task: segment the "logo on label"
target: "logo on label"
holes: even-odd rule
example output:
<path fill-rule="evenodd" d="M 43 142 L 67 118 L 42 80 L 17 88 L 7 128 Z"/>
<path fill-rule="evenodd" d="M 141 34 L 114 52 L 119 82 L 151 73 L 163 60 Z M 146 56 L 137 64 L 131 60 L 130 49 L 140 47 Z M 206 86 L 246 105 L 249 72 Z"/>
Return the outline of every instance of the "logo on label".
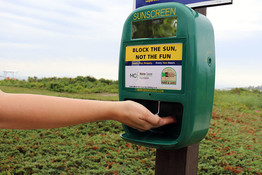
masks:
<path fill-rule="evenodd" d="M 153 73 L 147 72 L 138 72 L 136 73 L 130 73 L 130 78 L 134 78 L 138 80 L 139 79 L 150 79 L 148 78 L 152 77 Z"/>
<path fill-rule="evenodd" d="M 131 75 L 130 73 L 130 78 L 137 78 L 137 76 L 138 78 L 137 73 L 132 73 Z"/>
<path fill-rule="evenodd" d="M 173 68 L 169 67 L 168 67 L 164 69 L 163 68 L 161 75 L 161 83 L 164 84 L 176 85 L 177 78 L 177 74 L 175 70 Z"/>

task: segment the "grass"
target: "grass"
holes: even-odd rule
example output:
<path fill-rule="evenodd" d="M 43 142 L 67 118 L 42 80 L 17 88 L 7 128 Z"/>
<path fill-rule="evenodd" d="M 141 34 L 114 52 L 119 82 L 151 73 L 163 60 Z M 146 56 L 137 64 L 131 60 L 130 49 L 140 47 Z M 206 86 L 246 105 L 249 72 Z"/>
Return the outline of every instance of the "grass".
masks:
<path fill-rule="evenodd" d="M 215 93 L 215 104 L 219 105 L 222 107 L 227 107 L 225 108 L 232 107 L 233 109 L 236 107 L 243 107 L 243 106 L 251 110 L 253 109 L 255 109 L 253 110 L 262 108 L 262 93 L 258 91 L 259 92 L 250 92 L 247 90 L 243 90 L 239 92 L 235 92 L 234 90 L 230 91 L 221 91 L 217 90 Z M 221 106 L 222 105 L 226 105 L 225 106 Z M 226 103 L 223 103 L 224 102 Z"/>
<path fill-rule="evenodd" d="M 97 122 L 55 129 L 41 130 L 31 130 L 27 131 L 19 130 L 0 130 L 0 174 L 154 174 L 155 158 L 155 149 L 132 144 L 126 142 L 119 137 L 119 134 L 123 132 L 121 124 L 113 121 L 107 121 L 105 122 Z M 262 175 L 262 128 L 261 124 L 262 114 L 261 102 L 262 98 L 260 92 L 239 91 L 216 91 L 215 96 L 213 112 L 211 120 L 209 132 L 205 139 L 200 142 L 199 157 L 198 174 L 253 174 Z M 78 94 L 58 93 L 42 90 L 37 90 L 22 88 L 0 87 L 3 91 L 11 93 L 29 93 L 77 98 L 108 100 L 118 100 L 117 94 Z"/>

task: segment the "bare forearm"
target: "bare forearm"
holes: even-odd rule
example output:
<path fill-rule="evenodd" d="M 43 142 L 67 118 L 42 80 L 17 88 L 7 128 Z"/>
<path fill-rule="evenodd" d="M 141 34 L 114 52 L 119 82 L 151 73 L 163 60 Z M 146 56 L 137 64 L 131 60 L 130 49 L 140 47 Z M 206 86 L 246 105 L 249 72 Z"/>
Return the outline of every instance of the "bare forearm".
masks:
<path fill-rule="evenodd" d="M 101 120 L 106 120 L 115 119 L 116 111 L 114 109 L 118 102 L 107 102 L 84 100 L 74 99 L 55 97 L 36 95 L 10 94 L 0 95 L 0 128 L 32 129 L 41 128 L 51 128 L 60 127 Z"/>
<path fill-rule="evenodd" d="M 157 127 L 171 123 L 176 122 L 175 118 L 170 116 L 162 118 L 152 114 L 150 111 L 140 104 L 131 101 L 119 102 L 100 101 L 72 99 L 39 95 L 21 94 L 7 94 L 0 91 L 0 128 L 13 129 L 31 129 L 50 128 L 54 128 L 72 125 L 76 125 L 82 123 L 104 120 L 115 120 L 130 126 L 140 131 L 144 131 L 154 127 Z"/>

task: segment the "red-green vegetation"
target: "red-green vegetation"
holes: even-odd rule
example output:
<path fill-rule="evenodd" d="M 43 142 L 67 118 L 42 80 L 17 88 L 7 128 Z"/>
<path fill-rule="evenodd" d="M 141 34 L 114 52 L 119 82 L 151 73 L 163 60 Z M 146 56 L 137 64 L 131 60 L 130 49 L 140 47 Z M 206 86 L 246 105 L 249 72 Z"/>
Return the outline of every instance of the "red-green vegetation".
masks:
<path fill-rule="evenodd" d="M 262 174 L 262 128 L 261 124 L 262 114 L 262 93 L 258 91 L 251 92 L 244 89 L 234 89 L 230 91 L 216 91 L 212 117 L 209 132 L 205 139 L 201 143 L 200 147 L 199 174 L 226 174 L 228 173 L 233 174 Z"/>
<path fill-rule="evenodd" d="M 56 129 L 22 131 L 24 130 L 0 130 L 0 174 L 105 174 L 154 174 L 155 158 L 155 149 L 131 144 L 124 141 L 118 135 L 123 132 L 120 123 L 112 121 L 89 123 L 81 125 Z M 262 130 L 261 126 L 262 112 L 262 93 L 259 91 L 250 91 L 243 89 L 236 89 L 229 91 L 216 91 L 213 112 L 209 132 L 200 145 L 199 155 L 198 174 L 253 174 L 262 175 Z M 43 91 L 39 90 L 36 92 L 29 89 L 21 88 L 21 92 L 16 87 L 16 91 L 22 93 L 43 93 L 48 95 L 48 91 Z M 76 94 L 62 93 L 56 93 L 55 95 L 59 96 L 76 97 Z M 5 92 L 15 92 L 11 87 L 0 87 Z M 110 100 L 115 100 L 118 98 L 114 96 Z M 83 98 L 89 98 L 82 94 Z M 49 94 L 54 95 L 54 91 Z"/>

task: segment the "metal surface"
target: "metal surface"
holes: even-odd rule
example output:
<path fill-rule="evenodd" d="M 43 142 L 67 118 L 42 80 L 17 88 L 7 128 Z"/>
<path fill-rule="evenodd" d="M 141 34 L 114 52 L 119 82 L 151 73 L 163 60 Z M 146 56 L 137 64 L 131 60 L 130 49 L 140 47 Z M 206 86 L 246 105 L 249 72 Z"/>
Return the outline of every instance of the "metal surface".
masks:
<path fill-rule="evenodd" d="M 160 3 L 172 2 L 176 2 L 181 3 L 187 5 L 187 6 L 192 8 L 199 7 L 206 7 L 222 5 L 232 4 L 233 2 L 233 0 L 164 0 L 152 1 L 138 0 L 134 0 L 134 7 L 137 8 L 144 6 Z"/>

